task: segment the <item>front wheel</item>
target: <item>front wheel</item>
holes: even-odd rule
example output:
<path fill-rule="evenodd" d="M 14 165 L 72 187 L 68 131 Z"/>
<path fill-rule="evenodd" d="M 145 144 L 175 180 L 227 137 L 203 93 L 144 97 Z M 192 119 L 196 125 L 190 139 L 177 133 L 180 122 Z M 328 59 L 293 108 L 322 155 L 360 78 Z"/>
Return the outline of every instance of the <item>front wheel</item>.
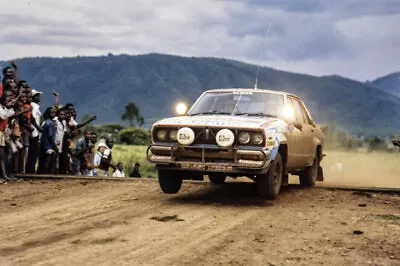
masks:
<path fill-rule="evenodd" d="M 166 170 L 158 170 L 158 178 L 160 186 L 163 192 L 169 194 L 173 194 L 177 193 L 180 189 L 182 184 L 182 177 L 180 173 L 176 171 Z"/>
<path fill-rule="evenodd" d="M 282 178 L 284 170 L 282 159 L 278 152 L 267 174 L 259 175 L 257 179 L 258 179 L 258 190 L 260 197 L 268 199 L 276 199 L 280 191 L 282 183 Z"/>

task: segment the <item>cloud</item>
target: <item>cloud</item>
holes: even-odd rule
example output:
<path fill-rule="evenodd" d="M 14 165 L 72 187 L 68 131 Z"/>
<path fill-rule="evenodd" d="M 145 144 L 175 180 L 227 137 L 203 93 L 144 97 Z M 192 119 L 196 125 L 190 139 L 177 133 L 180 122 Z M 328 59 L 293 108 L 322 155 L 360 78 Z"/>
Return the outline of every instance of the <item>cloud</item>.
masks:
<path fill-rule="evenodd" d="M 399 32 L 397 28 L 400 16 L 400 2 L 393 0 L 380 1 L 368 0 L 340 0 L 336 1 L 298 0 L 251 0 L 246 1 L 232 0 L 228 1 L 216 0 L 185 0 L 165 1 L 160 0 L 134 1 L 116 0 L 112 1 L 100 0 L 77 1 L 65 0 L 37 0 L 29 2 L 13 1 L 8 3 L 8 9 L 0 9 L 0 47 L 0 60 L 26 56 L 50 56 L 103 55 L 109 52 L 135 54 L 154 52 L 193 56 L 206 56 L 230 58 L 259 63 L 286 70 L 319 75 L 337 74 L 363 80 L 386 74 L 386 72 L 400 69 L 400 59 L 398 53 L 400 46 Z M 272 30 L 266 39 L 266 34 L 269 21 L 272 21 Z"/>

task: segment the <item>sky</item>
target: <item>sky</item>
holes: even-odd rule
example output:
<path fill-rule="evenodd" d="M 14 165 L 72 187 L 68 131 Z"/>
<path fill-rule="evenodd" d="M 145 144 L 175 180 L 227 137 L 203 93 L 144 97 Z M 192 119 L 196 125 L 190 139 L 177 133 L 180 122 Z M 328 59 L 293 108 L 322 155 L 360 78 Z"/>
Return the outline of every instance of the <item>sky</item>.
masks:
<path fill-rule="evenodd" d="M 295 0 L 176 0 L 172 1 L 160 0 L 56 0 L 0 0 L 0 60 L 34 56 L 67 57 L 81 55 L 93 56 L 109 54 L 128 54 L 163 53 L 186 56 L 229 58 L 287 71 L 317 75 L 339 75 L 362 81 L 369 80 L 400 70 L 400 0 Z"/>

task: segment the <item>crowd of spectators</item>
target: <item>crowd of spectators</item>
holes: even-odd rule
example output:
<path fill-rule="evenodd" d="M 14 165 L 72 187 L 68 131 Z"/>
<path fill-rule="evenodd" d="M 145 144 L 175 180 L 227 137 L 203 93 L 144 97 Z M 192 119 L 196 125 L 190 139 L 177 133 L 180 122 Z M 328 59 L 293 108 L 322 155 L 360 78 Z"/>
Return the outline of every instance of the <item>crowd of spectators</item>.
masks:
<path fill-rule="evenodd" d="M 2 70 L 3 77 L 0 86 L 0 183 L 16 180 L 15 174 L 42 174 L 47 175 L 62 174 L 67 175 L 104 176 L 109 175 L 109 169 L 113 170 L 112 176 L 124 177 L 122 164 L 112 164 L 112 150 L 114 143 L 113 138 L 108 138 L 98 141 L 96 133 L 89 130 L 82 130 L 86 125 L 95 120 L 96 115 L 81 123 L 76 122 L 77 113 L 73 104 L 69 103 L 63 105 L 59 104 L 60 94 L 55 91 L 51 92 L 55 98 L 55 105 L 47 107 L 42 114 L 40 103 L 42 92 L 31 88 L 27 81 L 19 78 L 19 71 L 16 62 L 12 61 L 10 66 Z"/>

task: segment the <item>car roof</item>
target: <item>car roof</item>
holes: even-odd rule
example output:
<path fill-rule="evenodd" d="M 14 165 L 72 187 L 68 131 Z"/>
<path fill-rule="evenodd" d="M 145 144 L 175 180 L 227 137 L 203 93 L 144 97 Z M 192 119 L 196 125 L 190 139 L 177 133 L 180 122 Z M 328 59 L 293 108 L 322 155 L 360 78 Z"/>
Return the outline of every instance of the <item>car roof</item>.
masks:
<path fill-rule="evenodd" d="M 261 89 L 247 88 L 220 88 L 216 89 L 207 90 L 204 92 L 227 92 L 225 91 L 234 92 L 256 92 L 267 93 L 280 94 L 284 96 L 291 96 L 296 98 L 301 99 L 301 98 L 293 94 L 282 91 L 274 90 Z"/>

